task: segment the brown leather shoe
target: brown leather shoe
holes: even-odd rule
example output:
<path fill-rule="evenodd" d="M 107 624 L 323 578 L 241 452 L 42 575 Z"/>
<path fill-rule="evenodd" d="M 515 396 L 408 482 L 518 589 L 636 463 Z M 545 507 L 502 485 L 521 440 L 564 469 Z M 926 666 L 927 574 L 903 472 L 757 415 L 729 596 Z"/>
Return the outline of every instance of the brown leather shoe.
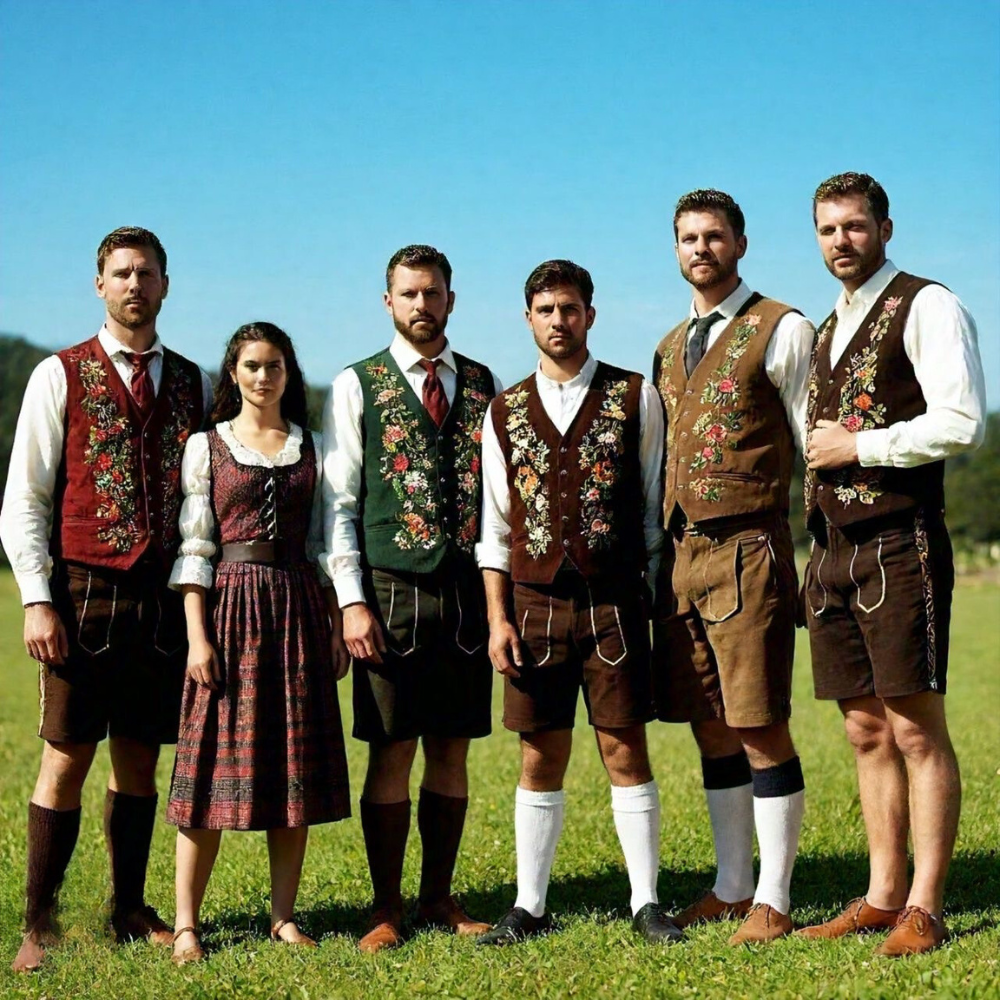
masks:
<path fill-rule="evenodd" d="M 748 914 L 752 905 L 752 898 L 731 902 L 721 901 L 714 891 L 709 890 L 673 918 L 674 925 L 682 929 L 699 922 L 711 922 L 732 919 L 744 919 Z"/>
<path fill-rule="evenodd" d="M 478 936 L 492 929 L 490 924 L 470 918 L 462 909 L 451 895 L 444 899 L 433 903 L 418 903 L 416 921 L 418 925 L 448 930 L 460 936 Z"/>
<path fill-rule="evenodd" d="M 794 932 L 798 936 L 810 939 L 834 939 L 851 934 L 860 934 L 878 930 L 890 929 L 896 925 L 901 909 L 887 910 L 876 908 L 867 903 L 863 896 L 851 901 L 843 912 L 827 922 L 802 928 Z"/>
<path fill-rule="evenodd" d="M 170 927 L 164 923 L 152 906 L 144 905 L 139 909 L 126 914 L 114 913 L 111 918 L 111 927 L 118 944 L 123 944 L 136 940 L 145 939 L 154 944 L 169 947 L 174 943 L 174 933 Z"/>
<path fill-rule="evenodd" d="M 172 935 L 172 942 L 176 947 L 176 942 L 184 933 L 191 933 L 195 939 L 195 943 L 179 951 L 175 949 L 171 957 L 172 963 L 179 967 L 184 965 L 203 961 L 207 957 L 202 945 L 199 928 L 188 926 L 179 929 Z"/>
<path fill-rule="evenodd" d="M 792 933 L 793 926 L 789 916 L 784 914 L 767 904 L 755 904 L 751 908 L 747 917 L 736 932 L 731 936 L 728 943 L 734 946 L 744 944 L 769 942 Z"/>
<path fill-rule="evenodd" d="M 893 930 L 874 954 L 895 957 L 926 952 L 938 947 L 947 939 L 948 933 L 942 920 L 921 907 L 909 906 L 903 909 Z"/>
<path fill-rule="evenodd" d="M 398 947 L 403 944 L 401 912 L 395 909 L 384 908 L 373 911 L 368 930 L 358 943 L 359 950 L 365 953 L 373 954 L 384 949 Z"/>

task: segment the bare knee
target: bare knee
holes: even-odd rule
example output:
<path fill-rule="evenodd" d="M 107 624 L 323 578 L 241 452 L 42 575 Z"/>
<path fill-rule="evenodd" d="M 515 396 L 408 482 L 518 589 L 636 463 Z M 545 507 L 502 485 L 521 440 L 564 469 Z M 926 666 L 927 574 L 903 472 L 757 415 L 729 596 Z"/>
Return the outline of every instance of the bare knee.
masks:
<path fill-rule="evenodd" d="M 623 729 L 614 730 L 595 728 L 595 732 L 601 757 L 612 784 L 619 786 L 632 786 L 649 782 L 652 778 L 649 762 L 644 724 Z"/>
<path fill-rule="evenodd" d="M 743 752 L 743 744 L 737 731 L 731 728 L 723 720 L 708 720 L 691 723 L 691 728 L 701 756 L 705 758 L 716 759 L 737 754 Z"/>
<path fill-rule="evenodd" d="M 520 785 L 527 790 L 536 791 L 555 791 L 561 789 L 570 757 L 572 742 L 572 730 L 560 730 L 559 731 L 531 734 L 522 734 L 521 741 L 522 763 Z"/>
<path fill-rule="evenodd" d="M 112 790 L 135 796 L 150 796 L 156 794 L 155 776 L 160 749 L 158 745 L 144 743 L 130 738 L 120 737 L 112 737 L 110 741 L 110 751 L 112 770 L 109 786 Z"/>
<path fill-rule="evenodd" d="M 441 794 L 456 797 L 464 797 L 468 794 L 467 777 L 467 758 L 470 741 L 466 739 L 451 739 L 432 737 L 426 737 L 422 740 L 425 762 L 425 767 L 422 787 Z"/>
<path fill-rule="evenodd" d="M 885 717 L 858 710 L 852 710 L 844 713 L 846 735 L 856 755 L 865 755 L 895 751 L 895 743 L 892 727 Z"/>
<path fill-rule="evenodd" d="M 388 803 L 402 801 L 409 797 L 409 778 L 417 747 L 417 740 L 413 740 L 397 741 L 382 745 L 370 743 L 368 765 L 363 796 L 368 801 L 378 803 Z"/>
<path fill-rule="evenodd" d="M 81 792 L 96 751 L 96 744 L 78 744 L 45 742 L 39 773 L 31 801 L 45 808 L 63 810 L 79 808 Z"/>
<path fill-rule="evenodd" d="M 902 698 L 886 700 L 886 715 L 891 726 L 894 740 L 904 758 L 911 762 L 933 757 L 955 758 L 945 719 L 943 699 L 937 695 L 926 693 Z"/>
<path fill-rule="evenodd" d="M 763 770 L 781 765 L 792 759 L 796 754 L 787 723 L 783 722 L 767 726 L 739 729 L 738 732 L 751 766 L 755 770 Z"/>

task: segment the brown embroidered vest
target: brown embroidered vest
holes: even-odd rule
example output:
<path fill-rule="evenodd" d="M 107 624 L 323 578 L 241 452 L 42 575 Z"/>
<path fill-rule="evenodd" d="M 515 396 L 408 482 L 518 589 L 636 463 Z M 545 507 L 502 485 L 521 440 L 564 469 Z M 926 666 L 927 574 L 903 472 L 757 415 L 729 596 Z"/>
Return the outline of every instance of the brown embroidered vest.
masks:
<path fill-rule="evenodd" d="M 904 347 L 904 329 L 914 297 L 923 288 L 935 282 L 901 272 L 892 279 L 861 324 L 835 366 L 831 366 L 831 344 L 837 321 L 836 311 L 822 323 L 817 333 L 810 374 L 808 424 L 811 429 L 819 419 L 836 420 L 853 432 L 882 428 L 926 413 L 926 402 Z M 807 473 L 805 483 L 806 523 L 811 523 L 818 509 L 832 525 L 842 526 L 875 517 L 922 508 L 931 516 L 942 513 L 944 505 L 944 461 L 909 468 L 850 466 L 842 469 Z"/>
<path fill-rule="evenodd" d="M 654 381 L 664 404 L 666 423 L 666 450 L 664 474 L 664 525 L 668 524 L 678 506 L 689 522 L 775 511 L 787 512 L 795 446 L 784 405 L 764 366 L 767 347 L 780 319 L 796 309 L 753 292 L 687 379 L 684 358 L 690 320 L 684 320 L 661 341 L 654 358 Z"/>
<path fill-rule="evenodd" d="M 640 435 L 639 404 L 642 376 L 599 362 L 590 385 L 566 435 L 561 435 L 545 411 L 534 374 L 501 394 L 489 413 L 506 461 L 510 504 L 511 546 L 511 577 L 516 583 L 550 584 L 566 559 L 585 577 L 616 576 L 624 580 L 637 578 L 647 569 L 643 522 L 644 509 L 639 451 Z"/>
<path fill-rule="evenodd" d="M 180 466 L 186 440 L 203 422 L 203 397 L 199 367 L 170 350 L 164 350 L 161 382 L 152 411 L 144 421 L 131 395 L 96 337 L 58 353 L 66 374 L 67 392 L 63 453 L 56 481 L 52 542 L 55 554 L 66 560 L 115 569 L 128 569 L 151 547 L 166 568 L 172 562 L 179 539 L 177 524 L 181 501 Z"/>

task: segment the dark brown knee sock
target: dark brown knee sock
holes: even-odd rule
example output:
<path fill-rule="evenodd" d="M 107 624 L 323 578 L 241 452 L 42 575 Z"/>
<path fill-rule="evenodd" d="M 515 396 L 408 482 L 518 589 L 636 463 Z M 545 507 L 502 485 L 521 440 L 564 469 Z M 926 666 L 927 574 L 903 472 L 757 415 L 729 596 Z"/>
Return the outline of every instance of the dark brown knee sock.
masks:
<path fill-rule="evenodd" d="M 157 796 L 135 796 L 107 789 L 104 814 L 104 829 L 112 875 L 112 911 L 117 914 L 132 913 L 143 906 L 147 866 L 156 813 Z"/>
<path fill-rule="evenodd" d="M 81 808 L 57 812 L 29 801 L 28 820 L 27 877 L 25 922 L 27 931 L 31 931 L 40 921 L 44 922 L 55 910 L 58 892 L 78 838 Z"/>
<path fill-rule="evenodd" d="M 420 902 L 426 905 L 437 903 L 450 895 L 452 878 L 464 826 L 468 803 L 468 798 L 451 797 L 421 788 L 418 806 L 418 828 L 420 832 L 422 845 L 422 856 Z"/>
<path fill-rule="evenodd" d="M 360 803 L 361 821 L 373 888 L 373 909 L 387 908 L 399 910 L 402 906 L 401 879 L 407 839 L 409 831 L 411 806 L 410 800 L 396 803 L 382 804 L 372 803 L 362 799 Z"/>

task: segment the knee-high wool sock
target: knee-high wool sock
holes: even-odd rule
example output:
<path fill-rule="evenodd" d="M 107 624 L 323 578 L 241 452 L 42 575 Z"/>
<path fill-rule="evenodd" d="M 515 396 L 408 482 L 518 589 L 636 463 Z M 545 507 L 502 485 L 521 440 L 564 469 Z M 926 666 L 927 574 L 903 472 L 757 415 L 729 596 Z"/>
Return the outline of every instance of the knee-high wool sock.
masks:
<path fill-rule="evenodd" d="M 431 905 L 446 900 L 450 895 L 452 878 L 463 831 L 468 803 L 468 797 L 459 798 L 443 795 L 421 787 L 418 803 L 417 820 L 422 846 L 422 860 L 419 898 L 421 903 Z"/>
<path fill-rule="evenodd" d="M 80 822 L 81 808 L 57 812 L 29 801 L 28 814 L 27 883 L 26 890 L 25 931 L 31 931 L 38 923 L 47 921 L 56 908 L 58 892 L 77 841 Z"/>
<path fill-rule="evenodd" d="M 749 899 L 754 893 L 753 861 L 754 808 L 750 765 L 744 750 L 736 754 L 721 758 L 702 758 L 703 781 L 712 830 L 717 866 L 717 875 L 713 891 L 720 900 L 731 903 Z"/>
<path fill-rule="evenodd" d="M 624 855 L 631 886 L 631 909 L 634 916 L 645 904 L 658 902 L 657 883 L 659 855 L 660 804 L 657 784 L 654 780 L 637 786 L 623 787 L 611 786 L 612 807 L 615 824 Z"/>
<path fill-rule="evenodd" d="M 107 789 L 104 816 L 104 830 L 111 868 L 114 912 L 121 914 L 133 913 L 144 905 L 144 891 L 149 854 L 155 819 L 157 796 L 136 796 Z"/>
<path fill-rule="evenodd" d="M 535 918 L 544 915 L 549 879 L 557 845 L 562 831 L 565 799 L 563 790 L 544 792 L 536 792 L 517 787 L 515 801 L 515 836 L 517 859 L 517 876 L 518 890 L 515 906 L 525 909 Z"/>
<path fill-rule="evenodd" d="M 373 910 L 402 911 L 401 879 L 410 824 L 411 802 L 407 799 L 401 802 L 384 804 L 373 803 L 360 799 L 360 812 L 363 834 L 373 888 Z"/>
<path fill-rule="evenodd" d="M 753 902 L 767 904 L 786 915 L 790 912 L 790 885 L 804 810 L 804 781 L 798 756 L 780 765 L 753 772 L 754 813 L 760 857 L 760 874 Z"/>

